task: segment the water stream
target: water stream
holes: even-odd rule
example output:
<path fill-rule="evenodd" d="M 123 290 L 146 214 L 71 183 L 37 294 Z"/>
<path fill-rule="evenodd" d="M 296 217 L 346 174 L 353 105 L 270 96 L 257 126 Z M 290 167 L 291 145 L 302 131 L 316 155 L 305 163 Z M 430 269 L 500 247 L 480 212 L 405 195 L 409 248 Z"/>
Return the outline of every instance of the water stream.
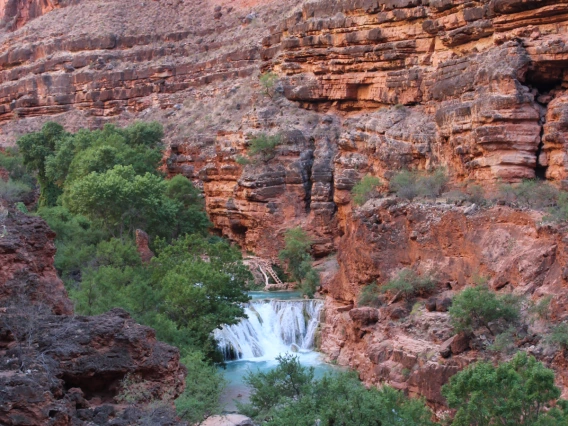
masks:
<path fill-rule="evenodd" d="M 235 325 L 227 326 L 213 332 L 216 338 L 227 362 L 224 372 L 228 385 L 222 400 L 227 412 L 236 411 L 235 399 L 244 403 L 248 398 L 248 390 L 242 381 L 248 371 L 268 371 L 277 365 L 276 359 L 280 354 L 295 353 L 303 365 L 315 367 L 317 377 L 332 368 L 324 363 L 319 353 L 313 350 L 324 301 L 311 299 L 307 300 L 301 299 L 299 294 L 294 292 L 252 292 L 252 299 L 245 309 L 248 318 Z"/>

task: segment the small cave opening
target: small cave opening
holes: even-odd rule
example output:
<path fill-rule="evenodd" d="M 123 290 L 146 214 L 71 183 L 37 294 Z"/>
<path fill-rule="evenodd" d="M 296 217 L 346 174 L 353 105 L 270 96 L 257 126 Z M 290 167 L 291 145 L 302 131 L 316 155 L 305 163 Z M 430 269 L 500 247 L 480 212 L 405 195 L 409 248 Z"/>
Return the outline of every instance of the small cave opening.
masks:
<path fill-rule="evenodd" d="M 230 224 L 230 228 L 233 233 L 235 234 L 244 236 L 248 230 L 248 227 L 239 222 L 234 222 Z"/>
<path fill-rule="evenodd" d="M 535 154 L 536 158 L 535 167 L 535 178 L 539 180 L 545 180 L 548 166 L 543 154 L 544 145 L 543 141 L 544 131 L 544 125 L 546 121 L 546 116 L 548 104 L 554 97 L 558 91 L 562 90 L 562 85 L 564 81 L 564 71 L 568 66 L 568 61 L 559 61 L 555 62 L 540 62 L 532 63 L 524 76 L 524 83 L 531 91 L 534 96 L 535 103 L 539 106 L 540 112 L 540 140 Z"/>
<path fill-rule="evenodd" d="M 561 88 L 564 75 L 564 71 L 568 66 L 568 62 L 556 62 L 552 63 L 533 63 L 524 76 L 524 84 L 532 89 L 536 89 L 537 97 L 537 102 L 545 104 L 549 102 L 543 102 L 538 100 L 541 95 L 547 95 L 553 90 Z"/>
<path fill-rule="evenodd" d="M 91 376 L 83 376 L 63 375 L 62 379 L 64 382 L 66 391 L 72 388 L 80 388 L 87 400 L 97 398 L 104 402 L 112 402 L 119 392 L 121 387 L 121 383 L 125 376 L 124 372 L 110 372 L 108 373 L 98 374 Z"/>

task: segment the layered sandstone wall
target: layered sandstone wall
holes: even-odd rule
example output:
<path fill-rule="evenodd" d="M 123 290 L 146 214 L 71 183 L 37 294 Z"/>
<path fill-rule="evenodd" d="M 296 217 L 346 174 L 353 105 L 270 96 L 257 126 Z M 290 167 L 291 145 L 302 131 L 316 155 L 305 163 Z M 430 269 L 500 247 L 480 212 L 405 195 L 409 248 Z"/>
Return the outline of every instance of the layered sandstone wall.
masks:
<path fill-rule="evenodd" d="M 0 35 L 0 143 L 11 145 L 20 133 L 36 130 L 47 120 L 57 120 L 73 131 L 82 126 L 99 127 L 108 122 L 126 124 L 139 119 L 163 122 L 169 147 L 165 162 L 168 173 L 185 175 L 203 189 L 208 212 L 216 231 L 262 257 L 273 258 L 282 246 L 284 230 L 301 225 L 315 238 L 314 255 L 321 257 L 337 251 L 338 273 L 324 285 L 328 295 L 322 348 L 339 363 L 358 368 L 367 383 L 387 382 L 427 398 L 432 405 L 441 405 L 440 386 L 455 371 L 482 355 L 459 338 L 452 338 L 444 302 L 478 275 L 487 275 L 494 290 L 523 293 L 535 300 L 546 294 L 554 295 L 553 320 L 564 320 L 565 252 L 562 230 L 539 225 L 541 215 L 498 207 L 481 212 L 448 205 L 402 204 L 392 200 L 374 201 L 358 211 L 351 203 L 351 187 L 367 173 L 388 180 L 396 171 L 410 167 L 424 169 L 445 166 L 454 184 L 474 179 L 489 187 L 500 179 L 513 182 L 532 177 L 546 178 L 561 186 L 567 186 L 568 86 L 565 68 L 568 63 L 568 8 L 562 1 L 503 0 L 465 2 L 449 0 L 257 0 L 157 1 L 97 0 L 55 9 Z M 407 306 L 393 305 L 377 311 L 360 310 L 354 302 L 362 286 L 375 280 L 382 283 L 403 266 L 437 273 L 439 284 L 433 311 L 420 308 L 411 315 Z M 271 160 L 239 164 L 253 138 L 263 133 L 280 136 L 282 141 Z M 566 388 L 562 356 L 547 352 L 534 336 L 536 328 L 520 346 L 557 368 L 559 383 Z M 279 76 L 273 97 L 266 96 L 258 80 L 259 73 L 271 70 Z"/>
<path fill-rule="evenodd" d="M 483 277 L 491 288 L 502 293 L 512 292 L 526 297 L 526 303 L 542 300 L 543 296 L 552 296 L 548 321 L 556 322 L 566 320 L 568 306 L 566 272 L 568 249 L 564 235 L 566 229 L 541 224 L 542 214 L 515 211 L 507 207 L 497 206 L 486 210 L 443 204 L 408 204 L 396 199 L 371 200 L 354 214 L 339 245 L 337 256 L 340 271 L 324 283 L 326 298 L 325 322 L 322 328 L 322 350 L 338 363 L 358 370 L 362 379 L 369 384 L 388 383 L 411 394 L 424 396 L 432 407 L 443 409 L 445 402 L 439 391 L 451 375 L 478 359 L 506 359 L 506 353 L 488 351 L 481 334 L 472 340 L 452 332 L 447 311 L 451 298 L 460 291 Z M 357 298 L 364 285 L 374 282 L 384 283 L 406 267 L 410 267 L 422 274 L 434 276 L 437 288 L 424 298 L 409 302 L 388 299 L 377 309 L 358 306 Z M 568 379 L 565 372 L 566 360 L 562 352 L 544 343 L 545 321 L 532 319 L 527 327 L 518 330 L 519 336 L 514 343 L 519 349 L 529 352 L 556 370 L 558 385 L 567 393 Z"/>

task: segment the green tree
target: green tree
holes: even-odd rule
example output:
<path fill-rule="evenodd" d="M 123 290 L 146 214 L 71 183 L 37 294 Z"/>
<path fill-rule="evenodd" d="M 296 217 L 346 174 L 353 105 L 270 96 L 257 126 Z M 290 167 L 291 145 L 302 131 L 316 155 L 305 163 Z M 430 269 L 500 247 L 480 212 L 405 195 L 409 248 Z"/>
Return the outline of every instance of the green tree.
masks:
<path fill-rule="evenodd" d="M 61 190 L 55 184 L 52 180 L 48 178 L 46 171 L 46 162 L 50 156 L 54 153 L 56 145 L 62 139 L 69 137 L 69 135 L 60 124 L 49 122 L 45 124 L 40 132 L 32 133 L 22 136 L 17 142 L 19 149 L 22 154 L 24 163 L 29 169 L 36 171 L 41 193 L 39 203 L 40 206 L 54 206 L 57 202 L 57 197 L 61 194 Z"/>
<path fill-rule="evenodd" d="M 287 230 L 285 233 L 285 247 L 279 253 L 279 258 L 287 264 L 287 268 L 292 278 L 299 282 L 300 282 L 303 277 L 303 270 L 302 263 L 311 259 L 309 252 L 312 244 L 312 240 L 305 230 L 299 227 L 295 227 Z"/>
<path fill-rule="evenodd" d="M 410 300 L 418 296 L 423 296 L 435 289 L 436 283 L 432 277 L 428 276 L 419 276 L 412 269 L 405 268 L 398 272 L 397 275 L 381 287 L 381 292 L 388 292 L 394 295 L 400 295 L 403 299 Z"/>
<path fill-rule="evenodd" d="M 274 157 L 276 153 L 276 148 L 281 142 L 281 135 L 272 135 L 272 136 L 262 133 L 251 139 L 248 148 L 248 154 L 253 157 L 255 157 L 262 161 L 266 163 Z"/>
<path fill-rule="evenodd" d="M 278 81 L 278 75 L 273 72 L 266 72 L 261 75 L 259 79 L 262 88 L 265 94 L 273 100 L 276 93 L 275 88 Z"/>
<path fill-rule="evenodd" d="M 211 225 L 204 210 L 204 201 L 202 196 L 189 179 L 181 175 L 177 175 L 167 182 L 165 194 L 166 196 L 177 203 L 177 210 L 175 213 L 175 220 L 171 223 L 167 224 L 170 229 L 169 232 L 172 238 L 177 238 L 182 235 L 187 234 L 205 234 Z M 161 232 L 162 235 L 166 232 Z"/>
<path fill-rule="evenodd" d="M 122 236 L 125 232 L 132 234 L 136 228 L 146 229 L 150 231 L 159 228 L 165 223 L 171 223 L 174 219 L 179 206 L 165 195 L 167 184 L 161 177 L 148 173 L 138 176 L 132 166 L 115 166 L 114 168 L 103 173 L 93 172 L 83 178 L 74 181 L 65 191 L 63 198 L 63 205 L 73 213 L 83 215 L 93 221 L 99 221 L 111 234 Z"/>
<path fill-rule="evenodd" d="M 312 241 L 306 231 L 299 227 L 295 227 L 286 231 L 285 236 L 285 247 L 279 253 L 280 260 L 286 263 L 288 272 L 295 281 L 299 283 L 300 290 L 309 297 L 313 297 L 319 282 L 319 274 L 313 267 L 313 261 L 309 251 L 311 247 Z"/>
<path fill-rule="evenodd" d="M 380 290 L 375 281 L 362 289 L 359 295 L 358 300 L 358 306 L 368 306 L 377 308 L 381 306 Z"/>
<path fill-rule="evenodd" d="M 548 423 L 555 418 L 561 419 L 564 415 L 559 410 L 547 411 L 560 395 L 560 391 L 554 384 L 554 372 L 546 368 L 532 356 L 519 351 L 511 361 L 500 364 L 496 367 L 486 362 L 479 362 L 454 375 L 446 385 L 442 388 L 442 392 L 448 402 L 449 407 L 457 410 L 452 426 L 465 426 L 474 425 L 478 426 L 501 425 L 505 426 L 559 424 L 561 423 Z"/>
<path fill-rule="evenodd" d="M 215 351 L 215 344 L 211 336 L 212 331 L 224 324 L 236 324 L 240 319 L 245 317 L 244 310 L 241 304 L 249 300 L 246 290 L 248 282 L 251 278 L 250 270 L 243 264 L 241 252 L 224 241 L 210 242 L 205 238 L 195 235 L 180 237 L 169 245 L 163 241 L 158 244 L 157 257 L 152 260 L 152 286 L 160 292 L 161 303 L 158 312 L 176 324 L 179 329 L 183 329 L 192 340 L 209 355 Z"/>
<path fill-rule="evenodd" d="M 222 409 L 220 402 L 220 397 L 226 384 L 226 380 L 216 367 L 207 362 L 200 352 L 194 352 L 180 360 L 187 369 L 187 374 L 185 379 L 186 387 L 184 393 L 174 402 L 179 416 L 180 417 L 191 424 L 199 424 L 212 415 L 220 414 Z"/>
<path fill-rule="evenodd" d="M 103 129 L 90 131 L 85 129 L 79 131 L 75 134 L 67 133 L 58 123 L 47 123 L 40 132 L 31 133 L 21 137 L 17 142 L 25 165 L 31 170 L 36 172 L 41 191 L 40 206 L 55 206 L 63 189 L 77 179 L 84 177 L 93 172 L 102 173 L 117 165 L 130 166 L 140 175 L 147 173 L 159 175 L 158 168 L 161 161 L 164 147 L 162 142 L 163 134 L 162 127 L 157 123 L 137 123 L 122 129 L 112 125 L 105 125 Z"/>
<path fill-rule="evenodd" d="M 416 170 L 404 170 L 394 175 L 389 182 L 389 186 L 390 190 L 396 193 L 399 197 L 411 201 L 420 196 L 427 198 L 436 198 L 441 194 L 448 181 L 448 177 L 444 168 L 439 168 L 429 173 Z"/>
<path fill-rule="evenodd" d="M 278 358 L 279 366 L 267 373 L 252 373 L 247 376 L 246 382 L 251 388 L 251 396 L 250 403 L 241 407 L 242 411 L 263 424 L 278 426 L 312 426 L 316 424 L 323 426 L 341 425 L 348 426 L 393 426 L 397 425 L 414 426 L 428 426 L 433 424 L 430 419 L 431 413 L 420 400 L 410 399 L 400 392 L 386 386 L 379 390 L 375 388 L 366 389 L 355 373 L 340 372 L 325 376 L 321 379 L 315 379 L 313 369 L 302 367 L 294 356 L 288 355 Z"/>
<path fill-rule="evenodd" d="M 482 326 L 484 327 L 495 337 L 499 326 L 498 322 L 505 324 L 516 323 L 520 317 L 520 307 L 521 299 L 511 294 L 507 294 L 500 296 L 490 290 L 485 286 L 476 286 L 467 288 L 454 297 L 452 305 L 449 310 L 449 312 L 452 324 L 456 331 L 470 332 Z"/>
<path fill-rule="evenodd" d="M 365 175 L 352 189 L 351 193 L 352 193 L 353 200 L 356 205 L 361 205 L 368 201 L 376 188 L 382 185 L 382 183 L 380 179 L 371 175 Z"/>

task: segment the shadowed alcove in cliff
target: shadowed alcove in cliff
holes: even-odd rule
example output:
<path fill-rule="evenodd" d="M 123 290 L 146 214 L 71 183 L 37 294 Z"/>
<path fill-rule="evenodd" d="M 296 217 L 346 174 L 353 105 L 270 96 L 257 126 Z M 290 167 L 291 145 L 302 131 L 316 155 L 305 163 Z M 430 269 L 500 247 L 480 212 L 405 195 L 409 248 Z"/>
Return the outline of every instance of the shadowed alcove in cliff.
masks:
<path fill-rule="evenodd" d="M 529 67 L 524 77 L 524 84 L 531 89 L 536 103 L 541 106 L 541 139 L 536 154 L 535 178 L 545 181 L 548 168 L 548 163 L 543 160 L 544 144 L 543 140 L 545 119 L 549 102 L 559 93 L 563 90 L 564 74 L 568 66 L 568 61 L 548 61 L 544 62 L 533 62 Z"/>

